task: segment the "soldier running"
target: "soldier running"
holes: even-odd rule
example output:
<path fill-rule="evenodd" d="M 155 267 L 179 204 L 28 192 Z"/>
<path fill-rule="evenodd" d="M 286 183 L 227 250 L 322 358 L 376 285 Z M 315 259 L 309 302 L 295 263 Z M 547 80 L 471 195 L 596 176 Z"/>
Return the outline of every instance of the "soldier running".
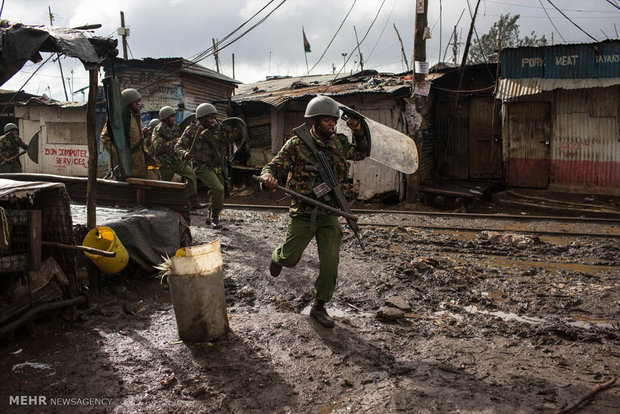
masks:
<path fill-rule="evenodd" d="M 28 149 L 28 145 L 24 143 L 19 134 L 17 125 L 13 123 L 7 123 L 4 128 L 4 134 L 0 138 L 0 173 L 22 173 L 22 167 L 21 162 L 18 156 L 19 152 L 19 148 L 26 150 Z M 7 161 L 14 156 L 14 159 Z"/>
<path fill-rule="evenodd" d="M 334 322 L 325 309 L 325 303 L 331 300 L 336 284 L 342 233 L 337 215 L 293 198 L 289 213 L 288 227 L 284 243 L 273 251 L 270 272 L 272 276 L 279 276 L 282 267 L 295 267 L 312 238 L 316 238 L 320 265 L 319 274 L 314 284 L 314 294 L 315 300 L 310 312 L 311 317 L 324 326 L 330 328 L 334 327 Z M 338 103 L 327 96 L 317 96 L 310 101 L 304 115 L 312 124 L 310 131 L 315 146 L 325 154 L 340 184 L 346 180 L 348 175 L 348 164 L 346 160 L 362 160 L 369 154 L 370 138 L 364 134 L 360 120 L 349 118 L 346 125 L 353 131 L 353 143 L 350 143 L 344 134 L 337 134 L 335 128 L 340 113 Z M 313 188 L 322 183 L 321 176 L 312 167 L 316 166 L 317 160 L 310 147 L 297 135 L 287 141 L 276 156 L 262 169 L 261 178 L 269 188 L 274 188 L 278 183 L 277 177 L 287 177 L 286 187 L 303 195 L 314 198 Z M 317 199 L 337 208 L 334 196 L 329 193 Z"/>
<path fill-rule="evenodd" d="M 222 129 L 216 119 L 217 110 L 213 104 L 203 103 L 196 108 L 196 117 L 197 123 L 190 124 L 185 130 L 175 147 L 175 151 L 179 153 L 180 157 L 185 160 L 192 160 L 197 178 L 207 187 L 210 198 L 209 216 L 205 222 L 215 229 L 220 229 L 219 215 L 223 206 L 225 181 L 224 177 L 225 159 L 229 151 L 230 145 L 233 141 L 231 135 L 236 132 L 230 133 Z"/>
<path fill-rule="evenodd" d="M 180 135 L 179 127 L 175 119 L 176 110 L 169 106 L 163 106 L 159 112 L 159 119 L 162 121 L 154 128 L 151 140 L 150 151 L 151 156 L 159 166 L 159 179 L 163 181 L 170 181 L 173 177 L 175 173 L 187 180 L 189 188 L 189 206 L 192 211 L 202 207 L 197 201 L 197 178 L 193 169 L 185 163 L 175 152 L 175 146 L 179 139 Z"/>

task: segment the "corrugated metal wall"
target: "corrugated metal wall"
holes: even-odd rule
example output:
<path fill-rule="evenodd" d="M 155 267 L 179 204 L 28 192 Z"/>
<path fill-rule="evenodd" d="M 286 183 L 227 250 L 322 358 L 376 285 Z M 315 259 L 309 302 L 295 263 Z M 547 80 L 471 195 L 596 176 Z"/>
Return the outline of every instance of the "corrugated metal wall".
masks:
<path fill-rule="evenodd" d="M 226 103 L 232 94 L 234 87 L 230 85 L 195 75 L 189 74 L 181 74 L 181 83 L 183 91 L 183 97 L 186 109 L 193 111 L 201 103 L 211 103 L 217 101 L 224 101 L 214 105 L 218 108 L 218 113 L 227 116 L 229 113 L 228 104 Z"/>
<path fill-rule="evenodd" d="M 574 90 L 559 90 L 540 94 L 533 97 L 518 98 L 512 101 L 527 106 L 527 101 L 548 102 L 551 106 L 551 135 L 549 163 L 549 189 L 620 195 L 620 86 Z M 528 122 L 527 119 L 513 120 L 508 115 L 505 119 L 505 148 L 509 148 L 511 138 L 510 133 L 513 121 Z M 508 164 L 510 155 L 505 153 Z"/>
<path fill-rule="evenodd" d="M 441 92 L 437 94 L 435 110 L 435 127 L 437 139 L 435 147 L 435 158 L 437 165 L 437 171 L 440 176 L 463 179 L 469 179 L 469 126 L 468 122 L 469 108 L 467 98 L 460 99 L 458 110 L 455 106 L 454 94 Z"/>
<path fill-rule="evenodd" d="M 584 189 L 595 188 L 601 190 L 608 189 L 620 194 L 620 154 L 619 117 L 620 87 L 614 87 L 566 91 L 560 90 L 553 92 L 554 125 L 551 149 L 551 185 Z"/>

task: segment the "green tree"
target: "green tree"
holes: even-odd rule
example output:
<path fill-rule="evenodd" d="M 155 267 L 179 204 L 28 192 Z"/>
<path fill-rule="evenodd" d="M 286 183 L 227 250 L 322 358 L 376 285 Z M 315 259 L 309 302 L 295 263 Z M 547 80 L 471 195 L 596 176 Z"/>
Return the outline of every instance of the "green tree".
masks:
<path fill-rule="evenodd" d="M 472 64 L 490 62 L 497 62 L 499 45 L 498 44 L 499 33 L 501 33 L 501 48 L 509 47 L 532 46 L 544 46 L 548 44 L 545 36 L 538 37 L 533 30 L 528 37 L 520 38 L 519 24 L 517 22 L 520 17 L 519 13 L 512 16 L 508 13 L 501 15 L 498 21 L 494 23 L 487 33 L 481 36 L 479 40 L 475 38 L 469 52 L 468 63 Z"/>

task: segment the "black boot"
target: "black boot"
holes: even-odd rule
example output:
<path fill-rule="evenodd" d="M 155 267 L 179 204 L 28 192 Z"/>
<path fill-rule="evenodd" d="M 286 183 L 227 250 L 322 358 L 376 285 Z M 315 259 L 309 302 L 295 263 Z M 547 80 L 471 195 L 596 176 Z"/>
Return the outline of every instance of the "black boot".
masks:
<path fill-rule="evenodd" d="M 215 215 L 211 217 L 211 227 L 214 229 L 220 229 L 221 227 L 220 223 L 219 222 L 219 216 Z"/>
<path fill-rule="evenodd" d="M 310 316 L 323 326 L 327 328 L 333 328 L 335 324 L 333 319 L 329 316 L 325 308 L 325 303 L 319 300 L 315 300 L 310 312 Z"/>
<path fill-rule="evenodd" d="M 271 262 L 269 268 L 269 269 L 271 276 L 276 277 L 281 273 L 282 267 L 282 266 L 272 261 Z"/>

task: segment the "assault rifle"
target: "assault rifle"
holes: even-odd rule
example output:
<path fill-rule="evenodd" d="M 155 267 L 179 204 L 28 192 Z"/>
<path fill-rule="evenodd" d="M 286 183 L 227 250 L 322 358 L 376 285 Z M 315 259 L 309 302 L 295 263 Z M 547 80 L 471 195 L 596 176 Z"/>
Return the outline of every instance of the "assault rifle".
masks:
<path fill-rule="evenodd" d="M 294 133 L 311 149 L 317 160 L 316 166 L 306 166 L 306 171 L 313 171 L 319 173 L 324 182 L 319 185 L 312 189 L 318 199 L 331 191 L 341 210 L 351 215 L 351 210 L 347 202 L 343 192 L 325 154 L 317 149 L 314 143 L 314 140 L 306 124 L 303 124 L 298 127 L 293 129 Z M 364 245 L 360 234 L 360 230 L 356 221 L 345 216 L 348 224 L 353 231 L 362 249 L 364 249 Z"/>

